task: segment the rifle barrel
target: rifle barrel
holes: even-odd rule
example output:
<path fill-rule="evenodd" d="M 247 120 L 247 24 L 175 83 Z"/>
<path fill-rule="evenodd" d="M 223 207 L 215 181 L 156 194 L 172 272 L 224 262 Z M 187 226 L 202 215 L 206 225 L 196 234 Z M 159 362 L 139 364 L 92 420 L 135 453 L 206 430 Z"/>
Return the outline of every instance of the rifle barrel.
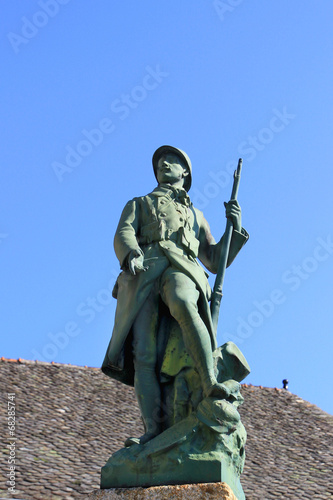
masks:
<path fill-rule="evenodd" d="M 223 239 L 221 251 L 221 255 L 211 301 L 211 314 L 214 331 L 216 336 L 220 308 L 222 297 L 223 296 L 222 291 L 225 274 L 233 229 L 233 225 L 230 219 L 227 219 L 226 228 Z M 242 165 L 242 159 L 239 159 L 237 168 L 234 173 L 234 181 L 230 200 L 237 200 L 238 190 L 240 181 L 240 177 Z"/>

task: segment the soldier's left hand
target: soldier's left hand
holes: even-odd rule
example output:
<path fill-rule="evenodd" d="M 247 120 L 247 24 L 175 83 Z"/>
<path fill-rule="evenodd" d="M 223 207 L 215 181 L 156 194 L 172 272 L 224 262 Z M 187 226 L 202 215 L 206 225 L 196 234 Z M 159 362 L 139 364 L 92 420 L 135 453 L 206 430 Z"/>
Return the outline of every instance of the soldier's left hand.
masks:
<path fill-rule="evenodd" d="M 226 211 L 226 217 L 232 220 L 233 227 L 235 230 L 240 232 L 242 227 L 241 220 L 241 209 L 239 204 L 237 200 L 230 200 L 228 203 L 224 202 L 224 204 Z"/>

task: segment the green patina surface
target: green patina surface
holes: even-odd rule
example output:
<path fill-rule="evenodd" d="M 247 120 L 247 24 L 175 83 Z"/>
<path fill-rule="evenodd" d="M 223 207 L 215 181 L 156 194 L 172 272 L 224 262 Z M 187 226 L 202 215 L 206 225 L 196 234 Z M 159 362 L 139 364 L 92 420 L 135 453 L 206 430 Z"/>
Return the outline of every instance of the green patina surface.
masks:
<path fill-rule="evenodd" d="M 237 407 L 243 400 L 239 392 L 239 383 L 249 372 L 248 364 L 239 349 L 231 341 L 218 349 L 216 343 L 216 313 L 213 322 L 210 307 L 212 293 L 202 263 L 209 272 L 216 274 L 230 265 L 249 237 L 241 225 L 241 211 L 235 195 L 237 191 L 234 186 L 232 199 L 226 204 L 227 230 L 220 240 L 216 242 L 201 211 L 194 207 L 188 195 L 192 180 L 192 165 L 186 153 L 170 146 L 162 146 L 153 155 L 153 167 L 158 186 L 152 193 L 129 201 L 123 210 L 115 236 L 115 250 L 122 270 L 114 289 L 117 305 L 114 328 L 102 368 L 105 374 L 129 385 L 134 385 L 145 428 L 144 436 L 127 438 L 125 442 L 126 447 L 112 456 L 102 471 L 102 488 L 219 481 L 227 482 L 239 498 L 243 498 L 239 478 L 244 462 L 245 431 L 240 421 Z"/>

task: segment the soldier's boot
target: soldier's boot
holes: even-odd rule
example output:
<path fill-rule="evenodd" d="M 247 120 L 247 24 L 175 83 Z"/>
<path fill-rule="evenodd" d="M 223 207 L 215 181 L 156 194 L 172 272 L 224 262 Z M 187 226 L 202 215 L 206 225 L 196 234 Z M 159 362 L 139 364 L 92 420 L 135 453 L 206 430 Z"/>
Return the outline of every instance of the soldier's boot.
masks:
<path fill-rule="evenodd" d="M 136 366 L 134 383 L 136 395 L 144 424 L 145 430 L 145 434 L 138 438 L 130 437 L 125 442 L 126 447 L 136 444 L 145 444 L 162 432 L 161 425 L 161 392 L 155 370 L 145 369 L 140 369 Z"/>
<path fill-rule="evenodd" d="M 209 333 L 204 323 L 198 315 L 196 318 L 191 318 L 191 320 L 184 320 L 179 322 L 182 330 L 185 346 L 186 349 L 192 358 L 199 373 L 201 380 L 204 397 L 215 397 L 225 399 L 230 396 L 230 390 L 222 383 L 218 382 L 215 375 L 211 341 Z"/>

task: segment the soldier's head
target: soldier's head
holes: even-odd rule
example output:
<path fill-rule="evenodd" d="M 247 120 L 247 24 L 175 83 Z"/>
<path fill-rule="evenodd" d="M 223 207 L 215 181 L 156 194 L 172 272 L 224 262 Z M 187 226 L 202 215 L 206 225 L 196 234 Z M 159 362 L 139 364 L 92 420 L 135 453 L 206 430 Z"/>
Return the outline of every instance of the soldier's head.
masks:
<path fill-rule="evenodd" d="M 171 146 L 162 146 L 155 151 L 152 159 L 155 176 L 159 184 L 163 183 L 172 185 L 175 184 L 183 186 L 186 191 L 189 191 L 191 184 L 191 179 L 192 169 L 190 160 L 186 153 L 179 149 Z"/>

